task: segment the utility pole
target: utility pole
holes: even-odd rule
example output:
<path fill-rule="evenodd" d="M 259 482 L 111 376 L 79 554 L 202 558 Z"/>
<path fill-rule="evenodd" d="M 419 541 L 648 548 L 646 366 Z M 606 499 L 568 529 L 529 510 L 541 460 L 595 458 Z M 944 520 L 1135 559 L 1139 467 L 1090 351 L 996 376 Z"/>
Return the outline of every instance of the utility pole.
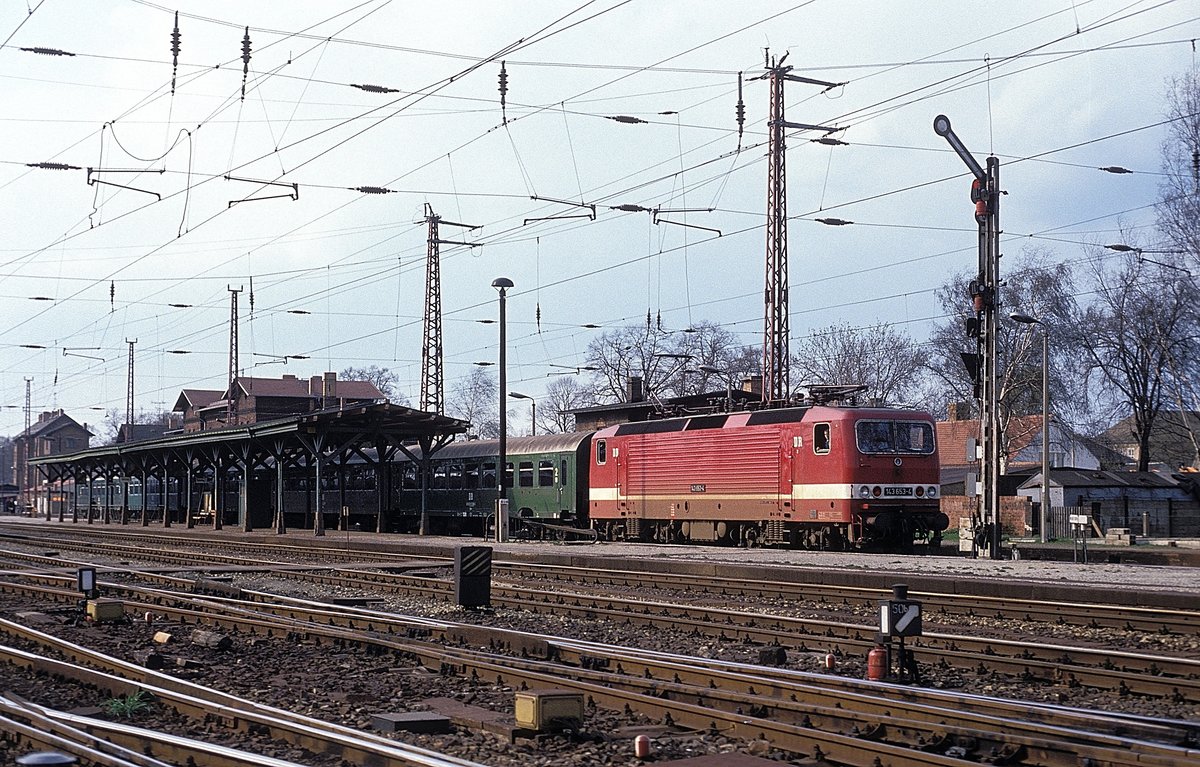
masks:
<path fill-rule="evenodd" d="M 767 204 L 764 344 L 762 397 L 765 403 L 784 401 L 790 396 L 789 365 L 787 226 L 786 158 L 785 129 L 812 130 L 834 132 L 835 128 L 789 122 L 784 119 L 784 82 L 791 81 L 823 86 L 827 89 L 837 87 L 838 84 L 797 76 L 790 73 L 793 67 L 784 65 L 787 54 L 777 60 L 768 53 L 765 65 L 767 73 L 759 78 L 769 80 L 770 95 Z"/>
<path fill-rule="evenodd" d="M 31 384 L 34 379 L 30 377 L 24 377 L 25 389 L 23 447 L 24 452 L 23 461 L 17 462 L 15 459 L 14 463 L 21 466 L 22 472 L 20 477 L 14 477 L 15 481 L 19 483 L 23 503 L 28 503 L 29 493 L 28 483 L 29 471 L 28 461 L 32 454 L 33 443 L 30 437 L 31 421 Z M 17 452 L 14 449 L 14 460 Z"/>
<path fill-rule="evenodd" d="M 425 221 L 428 226 L 426 283 L 426 299 L 423 323 L 422 367 L 419 402 L 419 410 L 443 414 L 445 397 L 443 358 L 440 267 L 440 244 L 446 244 L 478 247 L 479 243 L 445 240 L 439 237 L 439 225 L 460 227 L 473 230 L 481 227 L 447 221 L 435 214 L 430 204 L 425 203 Z"/>
<path fill-rule="evenodd" d="M 126 343 L 129 345 L 128 368 L 126 409 L 126 420 L 127 432 L 132 432 L 132 425 L 134 422 L 134 347 L 137 342 L 137 339 L 132 340 L 126 339 Z M 127 433 L 127 439 L 131 435 Z"/>
<path fill-rule="evenodd" d="M 986 158 L 986 169 L 981 167 L 952 130 L 949 118 L 939 114 L 934 121 L 934 133 L 945 138 L 975 177 L 971 190 L 971 200 L 976 204 L 975 215 L 978 226 L 979 272 L 969 287 L 973 313 L 967 322 L 967 335 L 976 339 L 977 349 L 974 359 L 968 366 L 976 385 L 976 396 L 980 404 L 981 468 L 980 521 L 987 526 L 989 556 L 994 559 L 999 558 L 1000 516 L 999 484 L 1001 447 L 1000 443 L 997 356 L 999 264 L 999 204 L 1001 192 L 999 178 L 999 160 L 994 155 Z"/>
<path fill-rule="evenodd" d="M 237 290 L 227 286 L 231 296 L 230 335 L 226 422 L 226 426 L 233 426 L 234 416 L 234 386 L 237 375 L 239 358 L 238 345 L 238 294 L 244 289 L 240 286 Z"/>

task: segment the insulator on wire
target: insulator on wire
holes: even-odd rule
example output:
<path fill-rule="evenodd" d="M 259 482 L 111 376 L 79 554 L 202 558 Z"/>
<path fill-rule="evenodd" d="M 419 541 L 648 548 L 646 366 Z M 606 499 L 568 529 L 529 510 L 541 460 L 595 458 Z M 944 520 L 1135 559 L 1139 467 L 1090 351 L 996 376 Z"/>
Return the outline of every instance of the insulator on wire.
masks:
<path fill-rule="evenodd" d="M 502 113 L 502 120 L 503 124 L 507 124 L 506 109 L 506 97 L 508 89 L 508 78 L 506 70 L 506 63 L 502 61 L 499 76 L 499 84 L 500 102 Z"/>
<path fill-rule="evenodd" d="M 1194 149 L 1192 153 L 1192 165 L 1194 182 L 1200 187 L 1200 150 Z"/>
<path fill-rule="evenodd" d="M 650 309 L 648 307 L 646 318 L 646 326 L 648 331 L 652 326 L 652 314 Z"/>
<path fill-rule="evenodd" d="M 37 162 L 35 163 L 26 163 L 26 167 L 54 170 L 78 170 L 82 169 L 81 167 L 63 163 L 51 162 Z"/>
<path fill-rule="evenodd" d="M 76 54 L 59 49 L 40 47 L 22 47 L 20 50 L 42 55 L 55 56 L 63 56 L 72 57 Z"/>
<path fill-rule="evenodd" d="M 742 144 L 745 118 L 745 107 L 743 97 L 743 85 L 742 72 L 738 72 L 738 99 L 735 112 L 738 129 L 738 149 L 740 150 Z"/>
<path fill-rule="evenodd" d="M 251 41 L 249 37 L 248 26 L 245 29 L 242 45 L 243 75 L 243 80 L 241 92 L 241 98 L 244 102 L 246 84 L 248 76 L 248 69 L 251 56 Z"/>
<path fill-rule="evenodd" d="M 181 50 L 181 34 L 179 29 L 178 14 L 176 10 L 174 28 L 171 37 L 172 42 L 171 46 L 171 50 L 173 61 L 173 66 L 171 86 L 171 92 L 173 96 L 176 88 L 176 79 L 179 54 Z"/>
<path fill-rule="evenodd" d="M 542 331 L 541 326 L 541 315 L 540 302 L 536 303 L 535 317 L 537 332 L 539 335 Z"/>
<path fill-rule="evenodd" d="M 367 92 L 386 94 L 400 92 L 396 89 L 372 84 L 350 84 L 350 86 Z"/>
<path fill-rule="evenodd" d="M 115 311 L 115 281 L 110 281 L 110 313 Z"/>
<path fill-rule="evenodd" d="M 395 191 L 385 187 L 373 186 L 361 186 L 353 188 L 354 191 L 358 191 L 365 194 L 385 194 L 392 193 Z"/>

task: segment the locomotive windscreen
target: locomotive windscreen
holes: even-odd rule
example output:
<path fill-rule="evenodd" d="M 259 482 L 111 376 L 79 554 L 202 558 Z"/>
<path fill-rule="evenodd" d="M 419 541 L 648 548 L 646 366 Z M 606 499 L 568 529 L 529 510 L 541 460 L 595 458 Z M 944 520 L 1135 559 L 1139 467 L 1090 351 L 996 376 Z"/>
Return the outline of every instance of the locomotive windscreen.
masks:
<path fill-rule="evenodd" d="M 934 437 L 932 424 L 922 421 L 859 420 L 855 426 L 858 449 L 864 453 L 885 453 L 930 454 L 934 453 Z"/>

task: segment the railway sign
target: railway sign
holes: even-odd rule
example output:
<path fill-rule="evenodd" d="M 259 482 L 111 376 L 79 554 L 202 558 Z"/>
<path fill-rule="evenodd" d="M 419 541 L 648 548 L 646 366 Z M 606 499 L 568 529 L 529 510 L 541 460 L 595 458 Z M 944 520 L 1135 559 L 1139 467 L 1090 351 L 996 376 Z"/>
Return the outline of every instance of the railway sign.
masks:
<path fill-rule="evenodd" d="M 886 637 L 899 637 L 920 636 L 922 632 L 921 613 L 921 604 L 917 602 L 888 600 L 880 604 L 881 627 L 880 632 Z"/>
<path fill-rule="evenodd" d="M 880 633 L 885 637 L 901 637 L 920 636 L 922 632 L 921 611 L 921 603 L 907 598 L 907 587 L 902 585 L 893 586 L 893 599 L 884 600 L 879 603 L 880 611 Z"/>

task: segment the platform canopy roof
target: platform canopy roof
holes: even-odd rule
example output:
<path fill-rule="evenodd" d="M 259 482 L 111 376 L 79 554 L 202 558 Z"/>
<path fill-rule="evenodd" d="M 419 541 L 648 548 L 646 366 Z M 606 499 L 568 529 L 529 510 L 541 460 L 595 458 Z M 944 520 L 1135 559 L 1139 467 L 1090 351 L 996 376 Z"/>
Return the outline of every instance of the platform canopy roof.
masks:
<path fill-rule="evenodd" d="M 470 424 L 466 421 L 390 403 L 375 403 L 338 408 L 329 408 L 268 421 L 189 433 L 176 432 L 154 439 L 87 449 L 82 451 L 30 459 L 30 465 L 50 467 L 97 461 L 112 461 L 161 452 L 211 448 L 233 449 L 240 443 L 276 440 L 309 442 L 318 437 L 331 446 L 382 439 L 393 445 L 404 443 L 443 443 L 455 434 L 464 433 Z"/>

